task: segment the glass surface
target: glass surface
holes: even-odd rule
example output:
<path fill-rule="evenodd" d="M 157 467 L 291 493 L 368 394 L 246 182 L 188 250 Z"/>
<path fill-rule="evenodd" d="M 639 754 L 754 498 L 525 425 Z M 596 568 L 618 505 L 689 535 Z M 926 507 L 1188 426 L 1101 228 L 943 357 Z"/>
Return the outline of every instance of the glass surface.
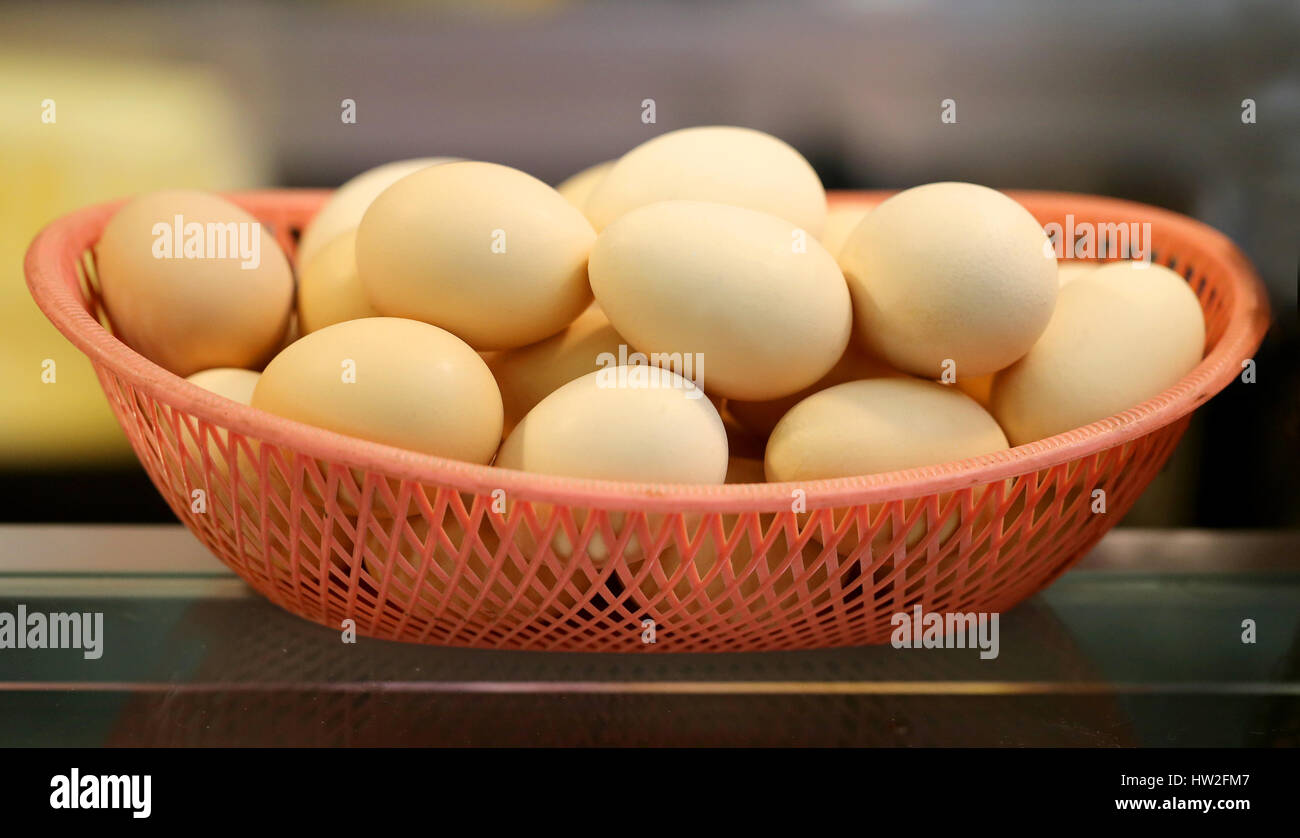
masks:
<path fill-rule="evenodd" d="M 16 527 L 0 527 L 0 612 L 103 612 L 103 655 L 90 661 L 78 649 L 0 649 L 0 745 L 1263 745 L 1300 743 L 1300 533 L 1114 530 L 1084 562 L 1046 591 L 1000 617 L 999 655 L 984 661 L 974 649 L 897 649 L 887 646 L 776 653 L 611 655 L 439 648 L 366 639 L 344 644 L 340 632 L 304 621 L 265 601 L 232 576 L 180 527 Z M 1245 620 L 1254 621 L 1255 643 L 1242 643 Z"/>

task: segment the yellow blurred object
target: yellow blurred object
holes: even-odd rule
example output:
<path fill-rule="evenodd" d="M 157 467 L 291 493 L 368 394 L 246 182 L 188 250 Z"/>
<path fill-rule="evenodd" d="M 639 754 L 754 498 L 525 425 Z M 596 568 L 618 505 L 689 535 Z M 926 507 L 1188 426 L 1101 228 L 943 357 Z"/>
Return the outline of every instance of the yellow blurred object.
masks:
<path fill-rule="evenodd" d="M 110 464 L 130 460 L 130 450 L 109 409 L 88 361 L 49 324 L 31 300 L 24 283 L 21 264 L 28 243 L 47 222 L 82 205 L 173 186 L 217 190 L 244 188 L 265 182 L 269 166 L 254 141 L 251 117 L 241 112 L 217 75 L 197 66 L 92 59 L 80 54 L 20 51 L 11 44 L 0 44 L 0 155 L 0 348 L 0 379 L 5 391 L 0 413 L 0 468 Z"/>

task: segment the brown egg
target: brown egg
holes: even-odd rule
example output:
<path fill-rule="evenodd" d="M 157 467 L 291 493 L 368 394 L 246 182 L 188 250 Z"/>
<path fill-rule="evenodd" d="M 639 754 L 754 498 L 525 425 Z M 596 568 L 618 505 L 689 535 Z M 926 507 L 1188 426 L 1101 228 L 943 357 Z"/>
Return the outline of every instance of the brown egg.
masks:
<path fill-rule="evenodd" d="M 786 396 L 812 384 L 829 371 L 845 351 L 853 324 L 849 291 L 834 259 L 815 239 L 783 218 L 726 204 L 676 200 L 651 204 L 627 212 L 603 230 L 592 250 L 589 269 L 592 290 L 609 320 L 633 347 L 649 355 L 670 358 L 673 369 L 684 370 L 688 361 L 702 373 L 703 387 L 708 393 L 730 399 L 764 400 Z"/>
<path fill-rule="evenodd" d="M 96 248 L 101 293 L 115 334 L 139 353 L 181 377 L 214 367 L 259 368 L 275 351 L 288 329 L 295 287 L 289 262 L 269 232 L 250 214 L 218 196 L 192 191 L 163 191 L 142 196 L 125 204 L 106 225 Z"/>
<path fill-rule="evenodd" d="M 990 414 L 960 390 L 929 381 L 905 377 L 858 380 L 828 388 L 805 399 L 783 417 L 769 439 L 765 461 L 766 475 L 771 482 L 820 480 L 902 470 L 968 458 L 1008 448 L 1006 437 Z M 894 536 L 894 521 L 889 519 L 872 537 L 872 550 L 883 550 Z M 931 526 L 923 516 L 910 528 L 904 540 L 909 548 L 918 544 Z M 845 555 L 859 545 L 859 533 L 853 529 L 836 546 Z M 938 535 L 941 543 L 956 530 L 956 518 L 949 518 Z M 876 504 L 869 511 L 873 519 L 883 512 Z M 906 515 L 915 511 L 915 501 L 905 507 Z"/>
<path fill-rule="evenodd" d="M 780 420 L 789 410 L 809 396 L 826 388 L 849 381 L 903 375 L 878 358 L 862 350 L 855 341 L 850 341 L 849 346 L 834 367 L 815 383 L 793 394 L 774 400 L 760 401 L 728 400 L 727 405 L 728 412 L 745 428 L 765 441 Z"/>
<path fill-rule="evenodd" d="M 320 250 L 310 262 L 301 267 L 298 280 L 297 297 L 298 322 L 302 334 L 308 334 L 329 325 L 355 319 L 379 316 L 365 295 L 358 276 L 355 259 L 355 246 L 356 230 L 342 234 Z"/>
<path fill-rule="evenodd" d="M 499 391 L 483 359 L 455 335 L 425 323 L 397 318 L 367 318 L 335 324 L 308 334 L 281 352 L 265 369 L 253 393 L 252 406 L 284 417 L 377 442 L 439 456 L 485 464 L 492 460 L 501 434 L 502 411 Z"/>
<path fill-rule="evenodd" d="M 1077 428 L 1131 408 L 1172 386 L 1200 362 L 1204 346 L 1205 325 L 1200 304 L 1187 282 L 1170 268 L 1138 262 L 1118 262 L 1095 270 L 1066 284 L 1047 330 L 1024 357 L 994 377 L 990 406 L 1012 444 L 1019 445 Z"/>
<path fill-rule="evenodd" d="M 957 378 L 989 374 L 1007 366 L 1025 354 L 1046 328 L 1055 304 L 1059 283 L 1056 261 L 1044 229 L 1023 206 L 997 190 L 969 183 L 932 183 L 899 192 L 871 210 L 850 233 L 838 257 L 853 297 L 856 333 L 866 348 L 898 369 L 922 378 L 937 379 L 954 366 Z"/>
<path fill-rule="evenodd" d="M 357 231 L 356 256 L 361 281 L 371 305 L 383 315 L 421 320 L 452 332 L 478 350 L 513 348 L 542 340 L 563 330 L 591 303 L 592 295 L 587 279 L 587 257 L 596 235 L 583 214 L 550 186 L 514 168 L 482 162 L 453 162 L 425 168 L 396 182 L 372 202 Z"/>
<path fill-rule="evenodd" d="M 505 412 L 505 433 L 509 432 L 537 403 L 564 384 L 600 368 L 599 360 L 603 355 L 617 357 L 624 340 L 613 327 L 599 307 L 593 304 L 566 329 L 553 337 L 522 347 L 493 353 L 488 362 L 500 388 Z"/>

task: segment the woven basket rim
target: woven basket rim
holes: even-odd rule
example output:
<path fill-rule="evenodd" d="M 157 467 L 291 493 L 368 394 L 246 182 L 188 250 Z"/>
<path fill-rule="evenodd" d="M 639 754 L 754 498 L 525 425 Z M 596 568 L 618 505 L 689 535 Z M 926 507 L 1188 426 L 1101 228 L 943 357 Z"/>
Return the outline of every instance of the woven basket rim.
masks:
<path fill-rule="evenodd" d="M 76 269 L 83 252 L 94 245 L 105 223 L 126 199 L 88 206 L 54 220 L 36 236 L 26 254 L 24 265 L 29 292 L 46 316 L 96 367 L 103 367 L 156 400 L 212 424 L 300 454 L 398 478 L 481 495 L 500 489 L 515 499 L 615 510 L 718 512 L 782 511 L 789 508 L 793 491 L 800 490 L 808 509 L 848 506 L 912 498 L 977 486 L 1048 468 L 1121 445 L 1177 421 L 1228 385 L 1261 343 L 1270 321 L 1268 299 L 1256 271 L 1227 235 L 1191 218 L 1149 205 L 1077 193 L 1008 190 L 1006 194 L 1025 205 L 1037 217 L 1084 211 L 1159 224 L 1162 232 L 1195 241 L 1226 275 L 1231 296 L 1226 327 L 1215 346 L 1192 371 L 1163 393 L 1118 414 L 1048 438 L 990 454 L 932 466 L 844 478 L 776 483 L 708 485 L 622 482 L 559 477 L 462 462 L 376 443 L 283 418 L 219 397 L 158 366 L 119 341 L 85 310 Z M 290 189 L 222 193 L 257 216 L 270 206 L 308 218 L 329 197 L 330 190 Z M 831 205 L 874 205 L 896 191 L 830 191 Z"/>

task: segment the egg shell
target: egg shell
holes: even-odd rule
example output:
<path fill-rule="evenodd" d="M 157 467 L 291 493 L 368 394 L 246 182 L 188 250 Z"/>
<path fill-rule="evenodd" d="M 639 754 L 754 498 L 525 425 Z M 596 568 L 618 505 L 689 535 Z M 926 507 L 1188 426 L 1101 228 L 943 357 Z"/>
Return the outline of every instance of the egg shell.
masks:
<path fill-rule="evenodd" d="M 769 481 L 801 481 L 862 475 L 940 464 L 1008 448 L 1007 440 L 993 418 L 971 398 L 953 387 L 905 376 L 853 381 L 827 388 L 803 400 L 779 422 L 768 442 L 764 467 Z M 915 548 L 937 527 L 934 537 L 941 546 L 957 531 L 958 519 L 952 516 L 939 525 L 911 499 L 901 507 L 901 517 L 894 517 L 894 507 L 874 503 L 866 510 L 871 538 L 868 559 L 896 551 L 896 530 L 914 515 L 919 515 L 901 539 L 907 549 Z M 864 533 L 854 524 L 834 546 L 839 555 L 848 555 L 859 548 Z M 941 509 L 950 498 L 946 494 L 938 498 Z M 870 527 L 884 515 L 890 516 L 874 529 Z"/>
<path fill-rule="evenodd" d="M 575 207 L 585 212 L 585 207 L 590 194 L 601 181 L 617 161 L 609 160 L 589 167 L 569 177 L 556 186 L 556 190 Z"/>
<path fill-rule="evenodd" d="M 784 219 L 740 207 L 697 201 L 665 201 L 631 211 L 601 233 L 592 250 L 589 269 L 592 289 L 613 326 L 640 352 L 696 361 L 690 377 L 702 370 L 704 387 L 712 395 L 749 400 L 777 399 L 812 384 L 834 366 L 846 348 L 853 322 L 849 294 L 837 263 L 821 245 Z"/>
<path fill-rule="evenodd" d="M 619 217 L 639 207 L 661 201 L 679 199 L 725 203 L 775 215 L 785 219 L 814 238 L 821 234 L 827 212 L 825 191 L 817 175 L 807 160 L 788 144 L 768 134 L 746 128 L 730 126 L 705 126 L 675 130 L 649 140 L 620 157 L 587 199 L 586 212 L 598 232 Z"/>
<path fill-rule="evenodd" d="M 376 197 L 398 180 L 419 170 L 458 159 L 450 157 L 429 157 L 395 161 L 372 168 L 353 177 L 336 190 L 307 224 L 298 243 L 296 263 L 300 268 L 312 261 L 317 254 L 344 233 L 355 231 L 365 212 Z"/>
<path fill-rule="evenodd" d="M 482 351 L 527 345 L 555 334 L 571 323 L 592 301 L 585 265 L 595 234 L 583 214 L 548 185 L 518 170 L 491 163 L 457 162 L 430 167 L 403 178 L 377 197 L 363 218 L 357 234 L 356 256 L 362 284 L 370 303 L 383 315 L 412 318 L 443 327 Z"/>
<path fill-rule="evenodd" d="M 606 368 L 571 381 L 544 398 L 513 430 L 503 444 L 495 462 L 498 467 L 577 478 L 647 482 L 722 484 L 728 469 L 727 433 L 713 404 L 686 380 L 667 370 L 657 370 L 659 386 L 621 386 L 617 368 Z M 623 512 L 610 513 L 610 532 L 595 531 L 587 544 L 585 552 L 594 563 L 610 559 L 610 537 L 617 538 L 627 520 Z M 555 532 L 551 548 L 561 557 L 573 556 L 575 540 L 588 525 L 588 516 L 580 509 L 574 517 L 578 535 L 572 536 L 560 525 Z M 640 559 L 643 555 L 640 533 L 630 535 L 622 550 L 623 559 Z M 530 534 L 521 530 L 518 541 L 530 555 L 534 545 Z M 663 523 L 661 514 L 645 516 L 651 534 Z M 545 504 L 533 504 L 543 520 L 556 513 Z"/>
<path fill-rule="evenodd" d="M 502 413 L 500 393 L 484 360 L 465 343 L 448 332 L 425 323 L 397 318 L 367 318 L 331 325 L 307 335 L 284 350 L 265 368 L 252 397 L 253 406 L 294 420 L 365 439 L 433 455 L 483 464 L 491 461 L 501 435 Z"/>
<path fill-rule="evenodd" d="M 837 258 L 850 234 L 857 227 L 870 211 L 872 205 L 837 204 L 829 207 L 825 224 L 819 239 L 828 252 Z"/>
<path fill-rule="evenodd" d="M 592 305 L 561 333 L 534 344 L 494 353 L 488 362 L 501 390 L 505 414 L 505 433 L 509 432 L 537 403 L 564 384 L 598 369 L 601 356 L 604 352 L 616 358 L 624 341 L 598 306 Z"/>
<path fill-rule="evenodd" d="M 1062 287 L 1077 279 L 1090 274 L 1101 267 L 1104 263 L 1086 260 L 1061 260 L 1058 264 L 1058 283 Z"/>
<path fill-rule="evenodd" d="M 1197 297 L 1183 278 L 1164 266 L 1119 261 L 1066 284 L 1047 330 L 1025 357 L 995 377 L 990 406 L 1013 444 L 1020 445 L 1080 427 L 1133 407 L 1172 386 L 1201 361 L 1205 339 L 1204 317 Z"/>
<path fill-rule="evenodd" d="M 249 500 L 259 486 L 256 467 L 258 444 L 252 441 L 247 442 L 248 447 L 238 446 L 230 452 L 228 435 L 225 429 L 220 427 L 210 428 L 206 437 L 209 468 L 205 481 L 202 453 L 188 423 L 182 421 L 179 432 L 187 453 L 186 476 L 192 486 L 200 487 L 209 486 L 217 491 L 227 492 L 230 479 L 229 457 L 233 457 L 241 478 L 251 490 Z M 215 368 L 195 373 L 187 377 L 188 382 L 239 404 L 248 405 L 261 374 L 255 371 L 233 368 Z M 170 424 L 164 424 L 168 438 L 174 442 L 174 435 Z M 251 511 L 246 505 L 245 512 Z"/>
<path fill-rule="evenodd" d="M 986 410 L 989 406 L 992 386 L 995 374 L 957 379 L 955 383 L 956 387 L 978 402 Z"/>
<path fill-rule="evenodd" d="M 759 401 L 727 400 L 727 411 L 745 428 L 765 441 L 782 417 L 799 402 L 816 392 L 844 382 L 862 379 L 903 375 L 878 358 L 862 350 L 855 341 L 851 341 L 836 365 L 815 383 L 793 394 L 775 400 Z"/>
<path fill-rule="evenodd" d="M 523 419 L 504 442 L 495 463 L 501 467 L 569 477 L 646 482 L 687 483 L 723 483 L 727 468 L 727 440 L 722 421 L 712 403 L 687 380 L 669 371 L 660 369 L 661 386 L 619 385 L 616 367 L 589 373 L 560 387 L 542 400 Z"/>
<path fill-rule="evenodd" d="M 838 257 L 853 296 L 856 328 L 864 346 L 900 370 L 928 379 L 939 379 L 954 364 L 957 378 L 985 375 L 1007 366 L 1026 353 L 1045 328 L 1054 308 L 1059 283 L 1056 261 L 1043 228 L 1027 210 L 1006 195 L 986 187 L 964 183 L 936 183 L 905 190 L 881 203 L 853 230 Z"/>
<path fill-rule="evenodd" d="M 147 358 L 181 377 L 213 367 L 260 367 L 277 349 L 288 327 L 295 290 L 289 262 L 269 232 L 250 214 L 220 197 L 206 193 L 180 190 L 151 193 L 129 201 L 108 221 L 95 248 L 101 294 L 116 336 Z M 251 245 L 253 229 L 257 229 L 255 266 L 238 253 L 222 258 L 207 258 L 208 230 L 224 236 L 229 228 Z M 197 223 L 204 230 L 202 258 L 181 255 L 163 259 L 161 245 L 172 245 L 176 217 L 181 216 L 183 229 Z M 219 229 L 216 225 L 249 225 Z"/>
<path fill-rule="evenodd" d="M 354 319 L 379 316 L 366 297 L 358 276 L 355 259 L 355 230 L 342 234 L 320 251 L 299 273 L 297 292 L 298 320 L 302 334 L 307 334 L 329 325 Z"/>
<path fill-rule="evenodd" d="M 934 382 L 898 377 L 852 381 L 828 388 L 806 398 L 788 412 L 777 425 L 768 442 L 765 458 L 766 475 L 770 481 L 797 481 L 856 476 L 945 463 L 1008 448 L 1006 437 L 992 416 L 963 392 Z"/>
<path fill-rule="evenodd" d="M 260 373 L 250 370 L 234 368 L 215 368 L 197 372 L 187 377 L 188 381 L 204 389 L 244 405 L 250 405 L 252 394 L 260 377 Z"/>

